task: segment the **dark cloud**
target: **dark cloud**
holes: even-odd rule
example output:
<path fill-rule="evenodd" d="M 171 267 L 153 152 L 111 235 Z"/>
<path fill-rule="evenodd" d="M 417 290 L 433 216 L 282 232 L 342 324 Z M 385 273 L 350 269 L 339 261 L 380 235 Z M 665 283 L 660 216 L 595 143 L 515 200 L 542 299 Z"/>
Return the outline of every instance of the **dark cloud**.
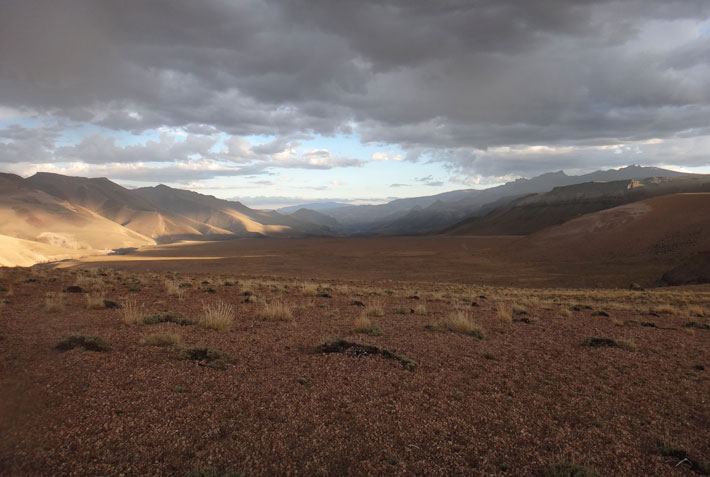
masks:
<path fill-rule="evenodd" d="M 216 160 L 267 167 L 327 167 L 360 164 L 352 159 L 319 156 L 317 151 L 299 158 L 273 159 L 309 135 L 356 131 L 365 142 L 398 145 L 410 160 L 433 160 L 445 163 L 455 175 L 496 176 L 541 172 L 554 163 L 570 169 L 614 160 L 589 147 L 660 138 L 677 146 L 664 149 L 682 164 L 697 163 L 692 150 L 678 149 L 687 138 L 707 136 L 710 111 L 710 38 L 698 26 L 710 17 L 708 0 L 449 0 L 442 2 L 411 0 L 336 2 L 324 0 L 271 1 L 167 0 L 143 1 L 31 0 L 0 2 L 0 106 L 30 110 L 62 120 L 85 121 L 108 128 L 138 132 L 148 128 L 181 127 L 190 135 L 190 144 L 160 144 L 119 151 L 106 138 L 88 137 L 76 146 L 60 149 L 57 156 L 96 163 L 136 161 L 141 152 L 187 160 L 194 154 L 201 154 L 217 132 L 238 136 L 258 134 L 278 137 L 271 143 L 245 149 L 236 144 Z M 45 161 L 56 132 L 35 130 L 36 137 L 20 137 L 21 130 L 0 132 L 0 161 L 12 162 L 23 156 L 34 162 Z M 537 146 L 570 147 L 579 151 L 542 157 L 488 150 Z"/>

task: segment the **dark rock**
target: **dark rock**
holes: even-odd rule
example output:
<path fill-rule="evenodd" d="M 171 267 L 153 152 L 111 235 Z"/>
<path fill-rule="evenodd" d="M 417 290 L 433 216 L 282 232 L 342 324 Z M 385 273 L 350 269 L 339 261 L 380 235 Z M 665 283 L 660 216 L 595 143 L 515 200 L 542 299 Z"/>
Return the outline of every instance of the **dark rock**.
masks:
<path fill-rule="evenodd" d="M 366 306 L 365 305 L 362 301 L 356 300 L 354 300 L 350 302 L 350 305 L 362 307 Z"/>
<path fill-rule="evenodd" d="M 65 287 L 64 292 L 69 293 L 83 293 L 84 291 L 80 286 L 72 285 L 73 286 L 69 286 Z"/>
<path fill-rule="evenodd" d="M 592 312 L 592 316 L 608 317 L 610 316 L 607 312 L 603 311 L 598 311 L 593 313 Z"/>
<path fill-rule="evenodd" d="M 120 309 L 121 307 L 121 305 L 114 301 L 110 300 L 104 300 L 103 303 L 104 303 L 104 307 L 108 309 Z"/>
<path fill-rule="evenodd" d="M 412 295 L 408 297 L 408 299 L 417 300 L 418 300 L 421 298 L 417 295 Z"/>
<path fill-rule="evenodd" d="M 473 301 L 471 304 L 472 307 L 479 307 L 479 304 L 477 302 Z"/>
<path fill-rule="evenodd" d="M 333 297 L 329 294 L 325 292 L 321 292 L 316 294 L 316 297 L 325 298 L 331 298 Z"/>

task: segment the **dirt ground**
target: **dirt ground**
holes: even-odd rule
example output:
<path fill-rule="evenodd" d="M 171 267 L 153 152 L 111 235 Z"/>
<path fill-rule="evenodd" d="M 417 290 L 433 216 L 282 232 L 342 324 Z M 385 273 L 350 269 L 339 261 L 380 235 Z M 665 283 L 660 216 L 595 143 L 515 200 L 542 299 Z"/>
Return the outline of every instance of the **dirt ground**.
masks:
<path fill-rule="evenodd" d="M 411 250 L 399 281 L 388 275 L 352 279 L 339 271 L 337 279 L 296 274 L 288 257 L 272 258 L 285 264 L 277 273 L 256 273 L 256 261 L 234 258 L 232 264 L 190 273 L 186 259 L 179 273 L 164 270 L 162 261 L 139 262 L 154 273 L 109 269 L 0 269 L 0 475 L 393 475 L 542 475 L 557 463 L 577 464 L 600 475 L 697 475 L 707 471 L 710 460 L 710 329 L 710 287 L 636 291 L 512 288 L 472 285 L 479 271 L 472 270 L 465 281 L 444 266 L 429 267 Z M 227 331 L 170 323 L 125 325 L 125 305 L 134 301 L 142 316 L 170 313 L 198 321 L 206 304 L 224 303 L 232 307 L 233 323 Z M 54 345 L 69 335 L 97 335 L 110 345 L 109 351 L 57 350 Z M 182 350 L 198 346 L 224 351 L 234 359 L 221 370 L 204 360 L 180 359 Z M 442 324 L 453 315 L 471 318 L 484 332 L 484 339 L 446 330 Z M 293 315 L 281 322 L 264 318 L 266 304 L 279 303 Z M 177 345 L 161 347 L 141 343 L 156 332 L 180 337 Z M 324 353 L 316 347 L 338 337 L 352 344 L 345 352 Z M 355 333 L 355 320 L 367 314 L 380 333 Z M 124 309 L 89 308 L 87 296 L 114 301 Z M 439 264 L 456 259 L 459 242 L 452 242 L 440 256 Z M 620 347 L 583 345 L 591 337 L 614 339 Z M 182 285 L 181 298 L 168 294 L 168 284 Z M 395 266 L 384 258 L 393 252 L 383 249 L 382 268 Z M 345 249 L 332 263 L 350 259 Z M 83 292 L 69 293 L 70 285 L 80 286 Z M 381 242 L 373 241 L 373 251 L 382 250 Z M 46 303 L 47 292 L 58 296 Z"/>
<path fill-rule="evenodd" d="M 270 276 L 320 279 L 420 281 L 531 287 L 558 287 L 625 288 L 634 282 L 650 287 L 666 272 L 681 263 L 674 257 L 652 257 L 625 252 L 621 254 L 587 254 L 577 246 L 563 248 L 545 245 L 522 236 L 468 237 L 440 235 L 433 236 L 346 238 L 262 239 L 241 239 L 218 242 L 196 242 L 147 247 L 126 255 L 96 256 L 79 261 L 65 261 L 59 267 L 110 267 L 129 271 L 184 272 L 201 272 L 231 274 L 237 276 Z"/>

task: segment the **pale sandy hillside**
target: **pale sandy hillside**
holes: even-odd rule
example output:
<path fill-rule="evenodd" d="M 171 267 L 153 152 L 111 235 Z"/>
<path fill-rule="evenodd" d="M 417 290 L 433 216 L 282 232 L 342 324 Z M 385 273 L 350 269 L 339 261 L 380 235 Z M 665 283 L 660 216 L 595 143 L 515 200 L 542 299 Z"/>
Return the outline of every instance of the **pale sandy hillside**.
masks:
<path fill-rule="evenodd" d="M 0 266 L 31 266 L 38 263 L 68 259 L 74 259 L 101 253 L 102 252 L 89 249 L 81 250 L 73 250 L 34 241 L 20 239 L 3 235 L 0 235 Z"/>

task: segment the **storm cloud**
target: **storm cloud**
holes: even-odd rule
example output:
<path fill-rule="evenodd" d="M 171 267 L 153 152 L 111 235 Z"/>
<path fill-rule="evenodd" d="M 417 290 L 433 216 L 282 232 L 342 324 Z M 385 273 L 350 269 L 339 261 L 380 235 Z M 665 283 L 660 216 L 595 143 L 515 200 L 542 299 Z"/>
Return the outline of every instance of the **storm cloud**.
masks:
<path fill-rule="evenodd" d="M 262 1 L 177 0 L 79 1 L 25 0 L 0 2 L 0 107 L 66 122 L 86 123 L 109 130 L 139 132 L 161 128 L 179 128 L 189 136 L 180 143 L 165 137 L 139 146 L 118 146 L 109 138 L 96 133 L 71 146 L 55 144 L 57 132 L 44 126 L 29 130 L 17 128 L 0 130 L 0 163 L 77 161 L 88 164 L 174 163 L 191 181 L 206 174 L 252 174 L 272 168 L 322 168 L 359 166 L 366 159 L 337 157 L 330 151 L 317 149 L 294 156 L 292 152 L 299 139 L 313 135 L 357 134 L 363 143 L 401 148 L 405 160 L 442 162 L 458 182 L 475 182 L 478 178 L 529 175 L 555 169 L 583 169 L 637 162 L 694 166 L 710 163 L 706 154 L 710 130 L 710 4 L 705 0 L 543 0 L 450 0 L 439 2 L 412 0 L 334 2 L 326 0 Z M 261 145 L 244 144 L 243 136 L 273 135 L 274 141 Z M 230 137 L 223 152 L 214 152 L 217 133 Z M 197 160 L 214 166 L 190 173 Z M 382 153 L 373 160 L 395 158 L 391 153 Z"/>

